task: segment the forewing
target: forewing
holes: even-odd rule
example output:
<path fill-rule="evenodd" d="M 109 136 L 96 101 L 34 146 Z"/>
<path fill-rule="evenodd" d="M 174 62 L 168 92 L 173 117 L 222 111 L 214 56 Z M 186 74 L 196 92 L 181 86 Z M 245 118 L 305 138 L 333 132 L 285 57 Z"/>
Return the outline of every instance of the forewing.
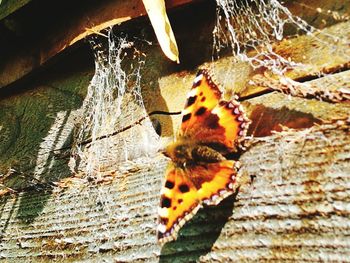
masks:
<path fill-rule="evenodd" d="M 246 117 L 242 107 L 239 102 L 235 100 L 227 101 L 220 101 L 221 93 L 218 87 L 213 81 L 207 70 L 200 70 L 195 79 L 192 89 L 189 93 L 183 114 L 181 127 L 178 135 L 178 139 L 181 138 L 189 139 L 199 143 L 214 144 L 221 145 L 229 151 L 233 151 L 245 137 L 249 124 L 249 119 Z"/>
<path fill-rule="evenodd" d="M 182 122 L 181 127 L 179 131 L 179 136 L 187 136 L 189 132 L 190 135 L 194 125 L 199 121 L 200 123 L 203 118 L 200 113 L 205 110 L 212 110 L 218 103 L 221 97 L 221 93 L 218 87 L 213 81 L 210 76 L 207 70 L 200 70 L 197 75 L 195 79 L 191 90 L 188 94 L 187 100 L 184 109 L 182 113 Z"/>
<path fill-rule="evenodd" d="M 236 101 L 233 100 L 228 102 L 222 101 L 211 110 L 203 110 L 201 114 L 195 113 L 193 122 L 186 132 L 186 136 L 199 143 L 212 144 L 218 144 L 224 146 L 230 151 L 234 150 L 239 143 L 244 139 L 250 122 L 248 118 L 246 117 L 241 105 Z"/>

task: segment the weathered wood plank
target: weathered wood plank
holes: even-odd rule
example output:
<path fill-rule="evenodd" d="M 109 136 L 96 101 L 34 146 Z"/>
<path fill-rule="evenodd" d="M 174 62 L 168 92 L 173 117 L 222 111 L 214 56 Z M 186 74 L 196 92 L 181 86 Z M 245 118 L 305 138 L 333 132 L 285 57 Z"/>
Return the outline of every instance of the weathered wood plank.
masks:
<path fill-rule="evenodd" d="M 218 206 L 205 208 L 181 230 L 179 240 L 161 247 L 156 244 L 155 234 L 157 206 L 166 160 L 160 155 L 118 163 L 120 152 L 111 148 L 111 167 L 98 183 L 77 176 L 63 181 L 68 187 L 26 191 L 2 197 L 0 201 L 0 260 L 7 262 L 32 261 L 63 261 L 160 262 L 174 261 L 185 262 L 197 260 L 206 262 L 251 261 L 347 261 L 350 256 L 349 240 L 350 224 L 349 216 L 350 172 L 349 121 L 345 123 L 314 125 L 336 118 L 349 117 L 349 104 L 334 104 L 299 98 L 289 98 L 283 94 L 275 92 L 244 101 L 244 106 L 253 121 L 250 133 L 259 136 L 240 158 L 242 165 L 241 172 L 243 185 L 235 198 L 231 197 Z M 4 115 L 0 116 L 4 120 L 14 124 L 10 130 L 4 125 L 2 130 L 20 139 L 7 141 L 1 150 L 5 149 L 14 142 L 18 143 L 13 149 L 12 158 L 20 157 L 21 165 L 35 166 L 43 138 L 52 143 L 48 149 L 61 146 L 62 142 L 69 141 L 72 122 L 56 127 L 56 121 L 62 121 L 78 108 L 85 93 L 81 86 L 86 87 L 91 71 L 73 74 L 74 81 L 43 81 L 44 87 L 2 100 Z M 155 77 L 150 72 L 144 73 L 143 94 L 147 110 L 181 111 L 188 90 L 194 77 L 186 71 L 170 75 L 166 70 Z M 228 90 L 244 86 L 249 79 L 251 71 L 246 65 L 232 66 L 228 58 L 210 64 L 217 72 L 217 79 L 226 80 L 224 86 Z M 61 174 L 69 175 L 70 171 L 62 171 L 66 166 L 67 159 L 57 160 L 57 154 L 50 154 L 46 165 L 54 171 L 46 170 L 41 179 L 51 181 Z M 347 72 L 342 72 L 334 80 L 331 75 L 313 81 L 314 85 L 321 86 L 331 83 L 338 88 L 341 83 L 348 85 Z M 129 142 L 126 149 L 130 149 L 132 143 L 139 145 L 139 137 L 133 137 L 134 131 L 142 129 L 150 129 L 150 126 L 139 126 L 115 137 L 116 142 L 123 137 Z M 171 136 L 178 125 L 178 116 L 166 121 L 159 119 L 165 136 Z M 290 130 L 275 134 L 270 130 L 282 130 L 279 124 L 304 130 Z M 132 108 L 128 108 L 123 123 L 129 124 Z M 9 108 L 14 104 L 25 105 L 15 109 Z M 39 133 L 37 123 L 43 123 Z M 25 143 L 26 137 L 31 143 L 28 147 Z M 136 110 L 137 117 L 144 113 Z M 55 135 L 51 128 L 61 133 Z M 24 174 L 14 179 L 20 181 Z M 50 99 L 59 96 L 59 101 Z M 163 100 L 166 108 L 161 108 Z M 51 163 L 58 164 L 52 168 Z M 36 118 L 45 119 L 39 122 Z"/>
<path fill-rule="evenodd" d="M 315 37 L 305 36 L 301 36 L 297 38 L 282 40 L 279 44 L 275 46 L 275 52 L 285 58 L 289 58 L 300 65 L 286 72 L 286 76 L 294 80 L 301 82 L 324 75 L 347 70 L 350 68 L 350 52 L 347 47 L 350 37 L 350 21 L 341 23 L 325 29 L 319 33 L 315 34 Z M 260 85 L 257 83 L 248 84 L 242 92 L 242 96 L 250 96 L 268 90 L 269 83 L 266 80 L 266 85 Z M 263 72 L 271 77 L 279 78 L 270 72 Z M 257 74 L 260 79 L 264 79 L 263 73 L 262 75 Z"/>
<path fill-rule="evenodd" d="M 339 122 L 335 124 L 328 124 L 300 131 L 286 131 L 261 139 L 256 139 L 253 145 L 240 157 L 242 182 L 253 175 L 255 179 L 250 183 L 244 183 L 236 198 L 229 198 L 217 207 L 207 207 L 200 211 L 193 220 L 184 226 L 177 241 L 167 244 L 162 248 L 156 244 L 155 232 L 156 222 L 156 209 L 166 160 L 162 157 L 139 160 L 139 165 L 124 166 L 124 173 L 116 172 L 109 185 L 85 185 L 78 184 L 63 191 L 56 190 L 46 195 L 41 192 L 23 193 L 17 196 L 8 196 L 1 201 L 1 220 L 2 240 L 0 248 L 0 257 L 10 262 L 53 259 L 69 261 L 78 260 L 111 260 L 121 262 L 148 261 L 152 262 L 174 260 L 181 262 L 196 260 L 207 262 L 223 262 L 239 260 L 297 260 L 310 261 L 327 260 L 346 261 L 350 256 L 350 209 L 349 205 L 350 187 L 350 122 Z M 39 216 L 36 213 L 36 207 L 41 206 L 44 201 L 45 205 Z"/>

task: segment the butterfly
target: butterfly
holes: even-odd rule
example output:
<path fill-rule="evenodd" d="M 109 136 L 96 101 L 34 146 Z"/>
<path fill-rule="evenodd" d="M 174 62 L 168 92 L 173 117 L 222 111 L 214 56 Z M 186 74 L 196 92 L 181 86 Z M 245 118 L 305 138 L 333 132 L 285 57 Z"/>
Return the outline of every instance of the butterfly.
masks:
<path fill-rule="evenodd" d="M 241 146 L 246 134 L 250 121 L 246 116 L 241 105 L 234 99 L 229 101 L 221 100 L 222 93 L 209 74 L 208 70 L 202 69 L 198 73 L 194 80 L 192 88 L 188 95 L 186 104 L 182 114 L 182 122 L 175 141 L 166 147 L 164 154 L 171 159 L 166 171 L 164 187 L 162 187 L 160 205 L 158 209 L 158 217 L 157 238 L 159 243 L 165 243 L 176 239 L 178 231 L 186 222 L 192 218 L 203 205 L 216 205 L 229 195 L 233 194 L 237 187 L 236 179 L 239 167 L 239 162 L 226 159 L 225 155 L 235 151 Z"/>

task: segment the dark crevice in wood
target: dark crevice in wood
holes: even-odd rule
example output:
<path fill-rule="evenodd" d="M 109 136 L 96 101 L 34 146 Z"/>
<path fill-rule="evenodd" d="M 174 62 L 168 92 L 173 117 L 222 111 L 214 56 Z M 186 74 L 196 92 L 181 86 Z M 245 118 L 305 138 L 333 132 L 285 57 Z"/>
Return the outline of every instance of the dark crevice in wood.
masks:
<path fill-rule="evenodd" d="M 344 72 L 349 70 L 350 68 L 350 62 L 349 62 L 338 66 L 322 70 L 319 74 L 315 75 L 308 75 L 293 79 L 296 81 L 302 83 L 318 79 L 322 78 L 328 75 L 333 74 Z"/>
<path fill-rule="evenodd" d="M 266 90 L 262 90 L 258 92 L 244 96 L 239 97 L 238 100 L 239 102 L 243 102 L 254 98 L 260 97 L 267 94 L 274 92 L 274 90 L 270 89 L 264 89 Z"/>
<path fill-rule="evenodd" d="M 181 114 L 181 111 L 177 112 L 172 112 L 158 111 L 154 111 L 148 114 L 148 115 L 141 118 L 137 121 L 129 125 L 110 134 L 104 135 L 96 138 L 96 140 L 101 140 L 110 137 L 114 136 L 127 130 L 128 130 L 133 127 L 140 124 L 143 121 L 149 117 L 153 115 L 177 115 Z M 78 144 L 79 145 L 85 145 L 92 142 L 92 139 L 88 139 Z M 65 149 L 69 148 L 69 146 L 64 148 Z M 55 149 L 58 150 L 63 150 L 61 149 Z"/>

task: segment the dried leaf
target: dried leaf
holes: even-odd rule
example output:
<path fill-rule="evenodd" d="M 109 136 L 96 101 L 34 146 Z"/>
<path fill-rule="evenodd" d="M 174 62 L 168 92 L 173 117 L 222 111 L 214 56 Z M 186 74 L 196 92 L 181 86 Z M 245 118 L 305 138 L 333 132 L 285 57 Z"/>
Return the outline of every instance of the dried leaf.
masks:
<path fill-rule="evenodd" d="M 166 13 L 166 9 L 164 0 L 143 0 L 143 3 L 150 19 L 152 25 L 156 34 L 158 41 L 165 55 L 170 59 L 179 63 L 179 56 L 178 49 L 174 35 L 168 18 Z"/>

